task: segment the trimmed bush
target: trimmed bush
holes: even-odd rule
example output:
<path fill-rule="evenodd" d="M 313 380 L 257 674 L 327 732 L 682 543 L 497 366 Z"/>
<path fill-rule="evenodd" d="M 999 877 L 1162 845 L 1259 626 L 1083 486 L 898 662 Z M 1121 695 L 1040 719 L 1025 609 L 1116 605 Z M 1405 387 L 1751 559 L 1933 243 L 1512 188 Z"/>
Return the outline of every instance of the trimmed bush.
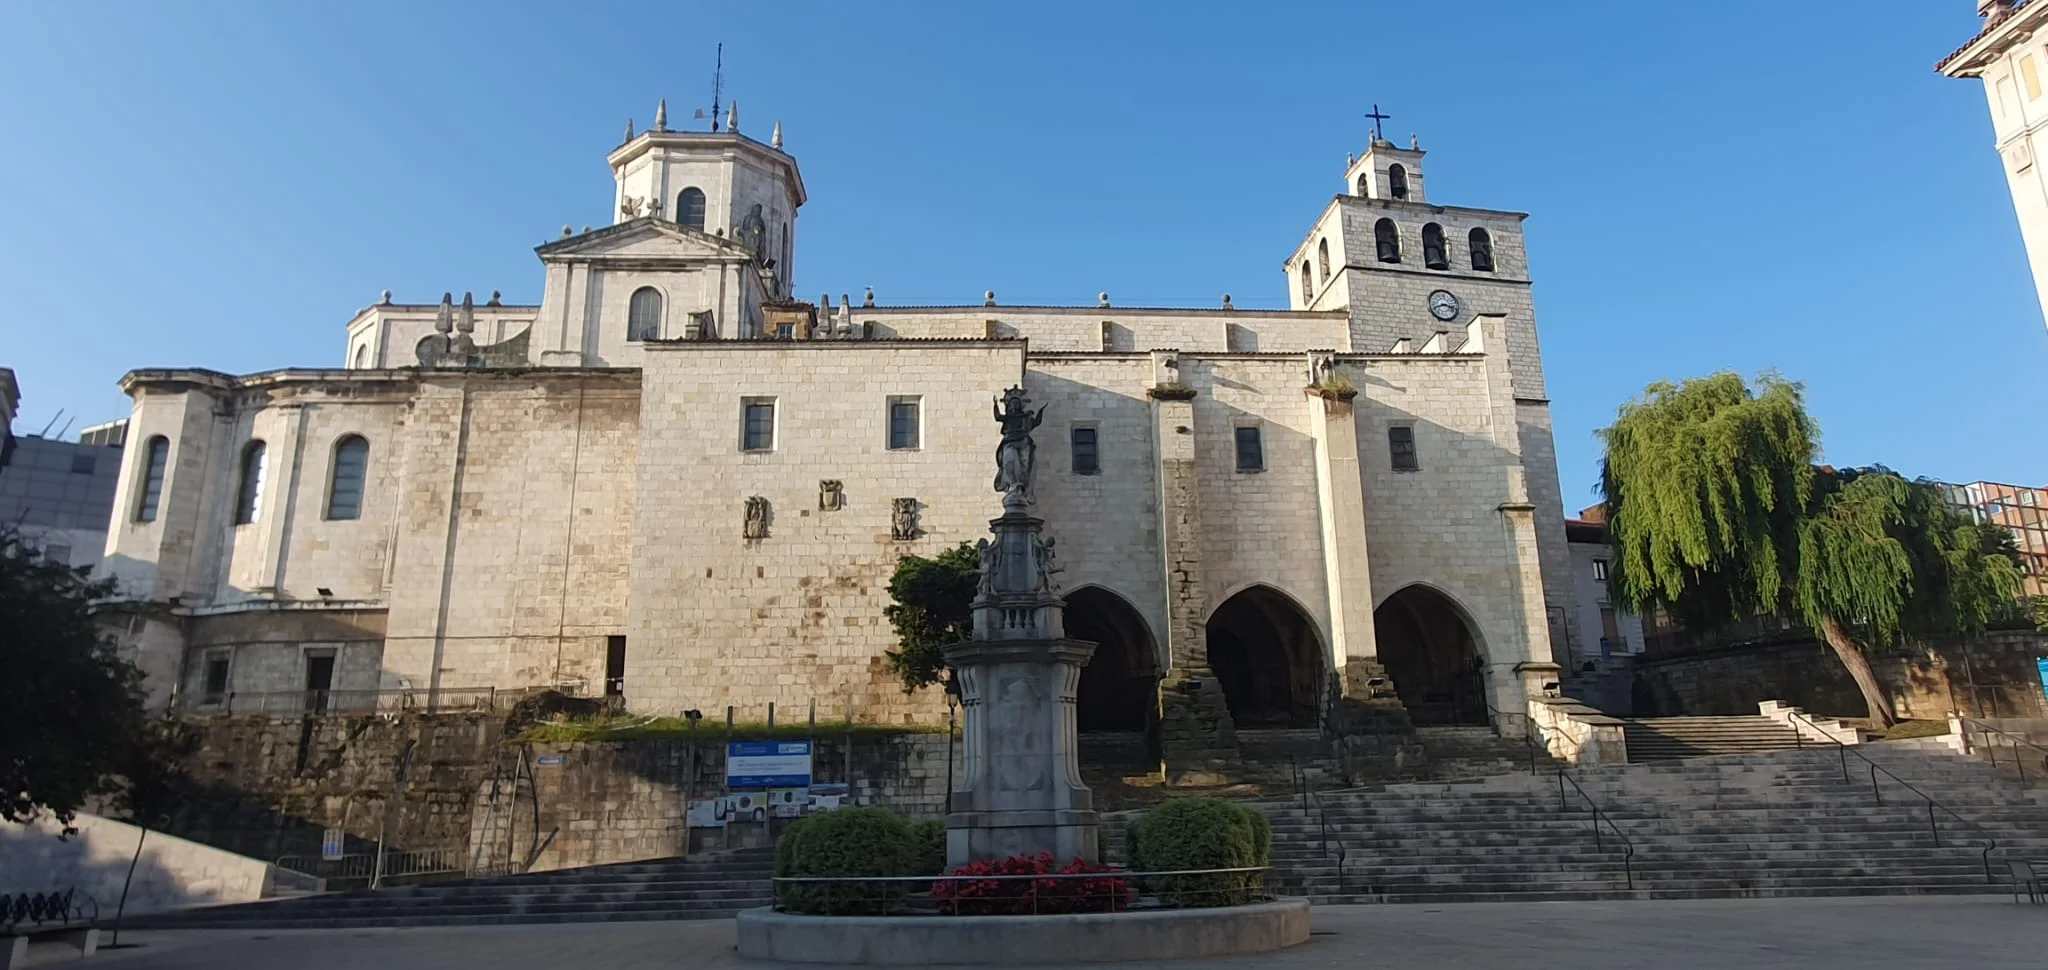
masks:
<path fill-rule="evenodd" d="M 911 823 L 913 833 L 918 845 L 919 859 L 916 875 L 944 875 L 947 859 L 947 842 L 946 827 L 943 820 L 927 819 Z"/>
<path fill-rule="evenodd" d="M 894 877 L 932 874 L 919 871 L 921 851 L 918 839 L 909 822 L 892 810 L 880 807 L 847 807 L 806 817 L 783 832 L 776 849 L 776 875 L 780 877 Z M 836 885 L 786 884 L 780 887 L 778 904 L 785 911 L 819 914 L 872 914 L 888 912 L 904 899 L 912 885 L 908 883 L 868 883 Z"/>
<path fill-rule="evenodd" d="M 1270 864 L 1272 844 L 1271 824 L 1259 811 L 1237 803 L 1202 796 L 1169 800 L 1130 823 L 1128 838 L 1132 869 L 1143 872 L 1261 867 Z M 1165 906 L 1239 905 L 1256 899 L 1264 882 L 1262 872 L 1205 876 L 1160 877 L 1145 880 L 1144 891 L 1158 895 Z"/>

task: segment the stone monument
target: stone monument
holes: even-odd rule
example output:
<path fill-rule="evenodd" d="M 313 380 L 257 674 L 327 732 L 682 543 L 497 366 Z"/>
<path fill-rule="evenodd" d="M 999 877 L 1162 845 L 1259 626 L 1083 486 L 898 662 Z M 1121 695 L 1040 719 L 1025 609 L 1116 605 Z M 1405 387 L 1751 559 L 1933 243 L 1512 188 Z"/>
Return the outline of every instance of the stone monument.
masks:
<path fill-rule="evenodd" d="M 973 636 L 969 642 L 946 648 L 945 659 L 954 672 L 963 710 L 962 774 L 950 796 L 947 820 L 948 865 L 1050 851 L 1063 863 L 1076 857 L 1096 861 L 1098 822 L 1090 791 L 1080 780 L 1076 753 L 1075 695 L 1081 672 L 1096 644 L 1065 638 L 1053 541 L 1041 535 L 1043 520 L 1032 516 L 1035 445 L 1031 435 L 1042 419 L 1044 408 L 1033 411 L 1022 387 L 1012 387 L 997 403 L 994 416 L 1002 429 L 994 488 L 1002 494 L 1002 516 L 991 521 L 992 539 L 980 539 L 979 585 L 973 604 Z"/>

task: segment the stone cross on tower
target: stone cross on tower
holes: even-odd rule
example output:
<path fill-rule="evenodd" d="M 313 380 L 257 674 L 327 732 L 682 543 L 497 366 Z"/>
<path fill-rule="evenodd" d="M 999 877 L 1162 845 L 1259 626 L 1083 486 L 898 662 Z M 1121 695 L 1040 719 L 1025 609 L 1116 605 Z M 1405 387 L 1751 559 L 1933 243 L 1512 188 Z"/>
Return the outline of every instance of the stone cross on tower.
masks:
<path fill-rule="evenodd" d="M 979 540 L 979 584 L 973 604 L 973 639 L 944 650 L 960 690 L 964 718 L 961 778 L 948 800 L 948 866 L 957 867 L 975 860 L 1052 852 L 1058 860 L 1095 859 L 1097 822 L 1090 790 L 1080 781 L 1076 752 L 1075 697 L 1081 671 L 1092 655 L 1095 643 L 1065 639 L 1053 540 L 1042 535 L 1043 520 L 1031 516 L 1036 447 L 1031 435 L 1043 420 L 1044 408 L 1033 411 L 1022 387 L 1012 387 L 996 405 L 994 415 L 1002 430 L 993 489 L 1003 494 L 1003 515 L 991 522 L 992 537 Z"/>

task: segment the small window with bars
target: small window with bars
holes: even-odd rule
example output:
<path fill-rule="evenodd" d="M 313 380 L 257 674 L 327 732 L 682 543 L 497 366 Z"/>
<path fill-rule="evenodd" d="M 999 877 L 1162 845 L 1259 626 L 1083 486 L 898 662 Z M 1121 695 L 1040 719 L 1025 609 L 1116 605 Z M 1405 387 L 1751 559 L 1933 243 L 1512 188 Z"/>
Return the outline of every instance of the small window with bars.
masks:
<path fill-rule="evenodd" d="M 773 398 L 745 398 L 743 402 L 743 424 L 741 449 L 748 452 L 764 452 L 774 450 L 776 437 L 776 404 Z"/>
<path fill-rule="evenodd" d="M 1098 428 L 1093 426 L 1074 426 L 1070 432 L 1071 452 L 1073 473 L 1081 475 L 1095 475 L 1100 473 Z"/>
<path fill-rule="evenodd" d="M 1609 562 L 1604 559 L 1593 559 L 1592 564 L 1593 577 L 1596 581 L 1603 582 L 1609 581 Z"/>
<path fill-rule="evenodd" d="M 1398 471 L 1419 471 L 1419 464 L 1413 426 L 1391 426 L 1388 430 L 1388 438 L 1392 469 Z"/>
<path fill-rule="evenodd" d="M 888 449 L 893 450 L 915 450 L 921 447 L 921 399 L 914 396 L 889 397 L 887 407 L 888 431 Z"/>
<path fill-rule="evenodd" d="M 1264 462 L 1261 429 L 1257 426 L 1239 426 L 1234 429 L 1235 459 L 1236 470 L 1240 472 L 1254 472 L 1263 471 L 1265 467 Z"/>

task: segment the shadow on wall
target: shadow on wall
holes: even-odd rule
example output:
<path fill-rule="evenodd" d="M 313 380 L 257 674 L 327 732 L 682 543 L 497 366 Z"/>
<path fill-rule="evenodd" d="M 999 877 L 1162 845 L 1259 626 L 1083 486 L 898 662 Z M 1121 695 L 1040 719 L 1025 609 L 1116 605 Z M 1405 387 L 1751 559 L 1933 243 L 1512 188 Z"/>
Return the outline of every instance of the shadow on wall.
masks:
<path fill-rule="evenodd" d="M 74 888 L 92 897 L 103 920 L 113 918 L 140 836 L 142 851 L 127 895 L 126 914 L 186 907 L 250 901 L 262 898 L 272 886 L 269 863 L 151 830 L 145 837 L 135 825 L 81 813 L 72 823 L 78 832 L 60 840 L 61 826 L 48 818 L 28 825 L 0 824 L 0 894 L 59 891 Z"/>

